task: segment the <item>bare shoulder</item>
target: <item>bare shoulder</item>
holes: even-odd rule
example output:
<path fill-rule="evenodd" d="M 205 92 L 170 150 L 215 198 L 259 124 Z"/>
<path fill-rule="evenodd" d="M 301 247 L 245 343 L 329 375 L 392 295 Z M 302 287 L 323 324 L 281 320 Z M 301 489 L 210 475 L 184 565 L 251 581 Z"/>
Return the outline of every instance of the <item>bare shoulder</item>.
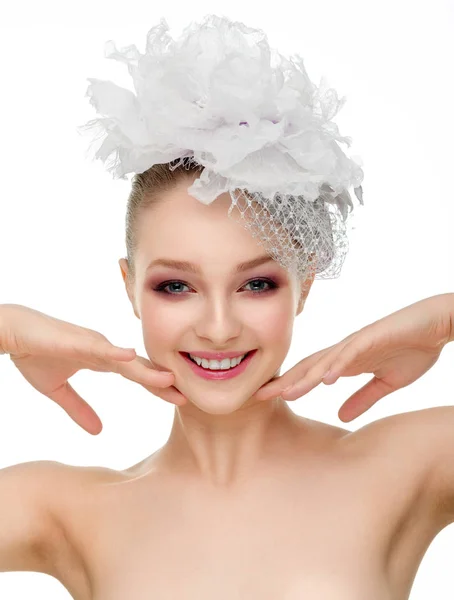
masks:
<path fill-rule="evenodd" d="M 48 573 L 51 568 L 49 557 L 53 548 L 56 528 L 54 508 L 59 469 L 57 463 L 44 460 L 36 460 L 6 466 L 0 469 L 0 571 L 32 571 Z"/>
<path fill-rule="evenodd" d="M 439 406 L 392 415 L 375 420 L 356 430 L 350 431 L 339 428 L 340 437 L 348 438 L 352 436 L 360 442 L 365 441 L 375 444 L 379 443 L 395 450 L 396 443 L 403 453 L 412 453 L 417 450 L 414 446 L 417 441 L 421 448 L 421 434 L 428 434 L 435 437 L 439 434 L 439 426 L 448 419 L 452 420 L 454 416 L 454 407 L 446 406 Z"/>
<path fill-rule="evenodd" d="M 103 467 L 78 466 L 55 461 L 47 461 L 49 475 L 48 479 L 50 504 L 49 509 L 53 522 L 52 533 L 46 548 L 48 568 L 46 572 L 61 582 L 64 586 L 75 599 L 91 597 L 91 585 L 88 568 L 85 562 L 85 551 L 81 541 L 88 539 L 85 534 L 78 536 L 76 532 L 82 532 L 88 526 L 90 509 L 97 501 L 97 490 L 104 485 L 120 481 L 125 476 L 122 472 Z"/>
<path fill-rule="evenodd" d="M 112 480 L 115 472 L 104 469 L 77 467 L 52 460 L 36 460 L 7 466 L 0 470 L 0 571 L 34 571 L 47 574 L 59 580 L 75 598 L 90 597 L 79 592 L 86 592 L 87 579 L 85 567 L 78 548 L 70 534 L 71 522 L 80 518 L 70 511 L 84 504 L 79 500 L 85 496 L 89 499 L 95 495 L 90 492 L 95 488 L 96 482 Z"/>
<path fill-rule="evenodd" d="M 91 508 L 98 498 L 97 491 L 104 486 L 118 482 L 127 478 L 127 471 L 119 471 L 105 467 L 97 466 L 81 466 L 53 461 L 54 473 L 54 483 L 52 512 L 56 524 L 63 531 L 67 532 L 72 524 L 81 525 L 79 518 L 87 514 L 86 509 Z"/>
<path fill-rule="evenodd" d="M 393 415 L 374 421 L 355 431 L 346 433 L 342 438 L 347 446 L 367 448 L 368 452 L 373 452 L 383 461 L 388 461 L 390 468 L 399 472 L 403 476 L 410 493 L 410 486 L 418 487 L 428 515 L 436 529 L 440 530 L 454 521 L 454 406 L 437 406 Z"/>

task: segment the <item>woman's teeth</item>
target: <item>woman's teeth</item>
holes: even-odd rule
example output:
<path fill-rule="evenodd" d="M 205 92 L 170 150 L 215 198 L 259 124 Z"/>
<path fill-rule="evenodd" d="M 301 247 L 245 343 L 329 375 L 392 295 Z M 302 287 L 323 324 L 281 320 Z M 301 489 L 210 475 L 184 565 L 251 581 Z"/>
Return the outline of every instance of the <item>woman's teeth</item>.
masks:
<path fill-rule="evenodd" d="M 234 367 L 238 365 L 248 353 L 241 356 L 237 357 L 233 359 L 214 360 L 209 360 L 200 358 L 189 354 L 190 359 L 197 363 L 197 364 L 203 368 L 211 370 L 226 370 Z"/>

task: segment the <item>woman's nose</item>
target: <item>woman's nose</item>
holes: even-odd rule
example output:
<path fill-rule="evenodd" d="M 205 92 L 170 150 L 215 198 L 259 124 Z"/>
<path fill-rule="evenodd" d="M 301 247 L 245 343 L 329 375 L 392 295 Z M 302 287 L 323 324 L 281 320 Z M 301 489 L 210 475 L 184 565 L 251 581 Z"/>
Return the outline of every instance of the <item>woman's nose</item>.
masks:
<path fill-rule="evenodd" d="M 229 340 L 239 336 L 241 331 L 241 320 L 232 306 L 228 303 L 224 301 L 214 301 L 206 304 L 198 321 L 196 334 L 200 337 L 210 339 L 213 345 L 217 347 L 223 347 L 227 345 Z"/>

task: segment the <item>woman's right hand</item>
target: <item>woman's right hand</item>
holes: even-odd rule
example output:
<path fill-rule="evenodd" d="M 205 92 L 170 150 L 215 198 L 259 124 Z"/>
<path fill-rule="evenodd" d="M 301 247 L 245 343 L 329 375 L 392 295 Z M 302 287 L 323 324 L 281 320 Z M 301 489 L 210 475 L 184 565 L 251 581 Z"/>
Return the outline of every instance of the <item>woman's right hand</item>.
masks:
<path fill-rule="evenodd" d="M 1 325 L 0 338 L 0 351 L 9 354 L 11 359 L 24 377 L 35 389 L 61 406 L 74 421 L 89 433 L 94 435 L 101 432 L 102 424 L 97 414 L 90 406 L 69 384 L 68 379 L 78 371 L 82 369 L 105 372 L 115 372 L 157 394 L 165 400 L 178 405 L 184 404 L 186 400 L 173 385 L 175 374 L 154 369 L 152 363 L 136 355 L 134 349 L 125 349 L 112 345 L 105 336 L 96 331 L 63 321 L 28 307 L 16 304 L 2 304 L 0 308 Z"/>

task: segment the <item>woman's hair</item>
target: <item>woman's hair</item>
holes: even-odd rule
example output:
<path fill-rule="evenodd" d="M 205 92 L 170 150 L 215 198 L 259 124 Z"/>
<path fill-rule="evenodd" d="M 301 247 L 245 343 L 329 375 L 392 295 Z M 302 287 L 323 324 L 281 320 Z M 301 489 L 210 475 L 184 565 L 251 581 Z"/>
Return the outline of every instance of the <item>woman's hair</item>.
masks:
<path fill-rule="evenodd" d="M 135 255 L 137 247 L 137 234 L 138 224 L 144 211 L 159 201 L 162 193 L 171 191 L 182 181 L 187 180 L 189 184 L 199 174 L 203 171 L 204 167 L 192 160 L 186 159 L 178 159 L 169 163 L 156 164 L 142 173 L 136 174 L 132 177 L 132 187 L 127 201 L 126 222 L 126 241 L 128 268 L 128 280 L 132 283 L 135 278 Z"/>

